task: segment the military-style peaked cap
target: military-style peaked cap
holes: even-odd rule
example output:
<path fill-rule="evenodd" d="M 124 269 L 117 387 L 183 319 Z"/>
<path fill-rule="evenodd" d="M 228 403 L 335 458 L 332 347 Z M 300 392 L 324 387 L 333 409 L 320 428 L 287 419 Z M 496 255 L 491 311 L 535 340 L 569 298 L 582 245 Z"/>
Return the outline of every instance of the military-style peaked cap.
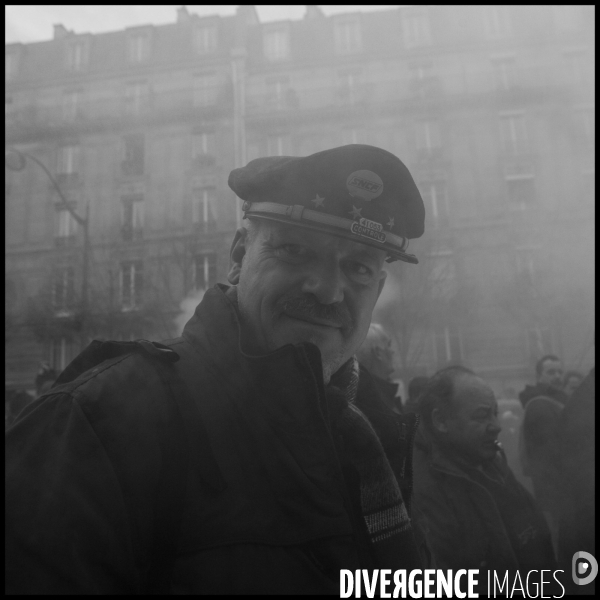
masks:
<path fill-rule="evenodd" d="M 418 262 L 415 256 L 407 253 L 408 239 L 420 237 L 424 231 L 424 205 L 416 184 L 405 165 L 390 152 L 373 146 L 353 144 L 322 151 L 306 157 L 283 156 L 258 158 L 231 172 L 228 181 L 230 187 L 244 202 L 244 217 L 274 220 L 328 233 L 385 250 L 388 254 L 387 262 L 397 259 L 412 263 Z"/>

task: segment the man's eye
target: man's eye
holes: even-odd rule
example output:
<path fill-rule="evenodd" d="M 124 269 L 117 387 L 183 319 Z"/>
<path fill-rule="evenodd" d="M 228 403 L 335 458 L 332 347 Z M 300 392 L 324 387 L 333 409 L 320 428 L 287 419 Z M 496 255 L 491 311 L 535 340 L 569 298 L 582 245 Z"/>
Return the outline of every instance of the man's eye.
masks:
<path fill-rule="evenodd" d="M 278 247 L 277 250 L 281 254 L 297 258 L 304 257 L 307 253 L 307 249 L 303 246 L 295 244 L 285 244 Z"/>
<path fill-rule="evenodd" d="M 363 276 L 371 276 L 372 274 L 372 270 L 364 264 L 355 262 L 351 264 L 351 267 L 352 271 L 358 275 Z"/>

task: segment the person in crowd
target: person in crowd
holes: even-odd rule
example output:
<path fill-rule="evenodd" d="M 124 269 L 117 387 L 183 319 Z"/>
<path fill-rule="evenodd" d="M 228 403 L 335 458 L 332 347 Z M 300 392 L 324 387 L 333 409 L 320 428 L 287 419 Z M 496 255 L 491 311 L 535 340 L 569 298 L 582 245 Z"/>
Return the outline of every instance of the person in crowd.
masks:
<path fill-rule="evenodd" d="M 535 498 L 543 512 L 550 528 L 555 551 L 558 543 L 558 517 L 560 509 L 560 449 L 557 443 L 559 432 L 562 412 L 569 399 L 563 388 L 563 372 L 561 360 L 556 355 L 545 355 L 536 362 L 537 382 L 535 386 L 527 386 L 519 397 L 524 407 L 524 412 L 519 441 L 519 454 L 523 474 L 531 478 Z"/>
<path fill-rule="evenodd" d="M 578 371 L 573 370 L 571 371 L 567 371 L 564 377 L 563 390 L 569 399 L 571 398 L 576 390 L 582 382 L 584 378 L 583 374 Z"/>
<path fill-rule="evenodd" d="M 562 414 L 558 438 L 560 461 L 560 505 L 558 521 L 558 557 L 560 566 L 569 574 L 573 556 L 576 552 L 584 551 L 596 556 L 595 547 L 595 369 L 593 368 L 577 388 Z M 595 581 L 585 586 L 570 586 L 567 591 L 573 593 L 595 595 Z"/>
<path fill-rule="evenodd" d="M 231 172 L 228 185 L 242 199 L 245 225 L 237 230 L 231 246 L 229 284 L 208 289 L 180 338 L 159 342 L 94 342 L 63 371 L 52 390 L 28 407 L 8 432 L 6 446 L 6 592 L 15 593 L 339 594 L 339 569 L 413 569 L 422 566 L 409 516 L 411 480 L 410 446 L 415 424 L 382 404 L 355 356 L 368 331 L 373 309 L 385 283 L 384 261 L 418 262 L 407 250 L 408 239 L 423 235 L 424 205 L 414 181 L 404 164 L 390 152 L 367 145 L 349 145 L 302 157 L 261 157 Z"/>
<path fill-rule="evenodd" d="M 381 400 L 387 404 L 391 410 L 398 414 L 402 413 L 401 400 L 398 395 L 398 384 L 390 380 L 395 369 L 394 360 L 394 352 L 391 339 L 380 324 L 371 323 L 365 339 L 356 355 L 360 365 L 366 368 L 379 392 Z"/>
<path fill-rule="evenodd" d="M 414 448 L 414 488 L 413 519 L 424 532 L 437 569 L 480 569 L 480 582 L 486 583 L 486 570 L 526 572 L 535 569 L 554 569 L 555 563 L 548 528 L 533 498 L 514 477 L 498 444 L 499 427 L 497 413 L 497 401 L 491 388 L 470 369 L 456 366 L 445 368 L 432 376 L 418 403 L 422 418 Z"/>
<path fill-rule="evenodd" d="M 405 412 L 410 413 L 414 413 L 418 412 L 419 402 L 419 398 L 428 384 L 429 378 L 424 376 L 417 376 L 412 378 L 408 386 L 408 398 L 404 408 Z"/>
<path fill-rule="evenodd" d="M 564 406 L 567 401 L 567 396 L 563 390 L 563 369 L 561 360 L 555 355 L 549 354 L 540 358 L 535 365 L 536 385 L 526 385 L 523 391 L 519 394 L 519 398 L 524 408 L 531 399 L 540 396 L 550 397 Z"/>
<path fill-rule="evenodd" d="M 51 388 L 58 377 L 56 370 L 45 361 L 40 363 L 40 367 L 36 376 L 35 381 L 36 397 L 39 397 L 51 389 Z"/>

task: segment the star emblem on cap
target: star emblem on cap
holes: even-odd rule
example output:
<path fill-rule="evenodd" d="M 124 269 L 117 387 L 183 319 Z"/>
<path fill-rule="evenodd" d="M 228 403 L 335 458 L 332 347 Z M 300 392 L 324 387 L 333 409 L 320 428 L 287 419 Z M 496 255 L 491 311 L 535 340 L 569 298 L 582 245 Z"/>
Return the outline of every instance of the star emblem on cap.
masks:
<path fill-rule="evenodd" d="M 389 222 L 388 220 L 387 225 L 390 229 L 391 230 L 393 228 L 394 224 L 394 218 L 392 217 L 390 217 Z"/>
<path fill-rule="evenodd" d="M 320 197 L 318 193 L 317 193 L 315 198 L 310 201 L 315 204 L 315 208 L 323 207 L 323 203 L 325 199 L 325 198 Z"/>
<path fill-rule="evenodd" d="M 362 217 L 361 212 L 362 208 L 356 208 L 354 205 L 351 211 L 348 212 L 351 214 L 352 214 L 354 219 L 360 218 Z"/>

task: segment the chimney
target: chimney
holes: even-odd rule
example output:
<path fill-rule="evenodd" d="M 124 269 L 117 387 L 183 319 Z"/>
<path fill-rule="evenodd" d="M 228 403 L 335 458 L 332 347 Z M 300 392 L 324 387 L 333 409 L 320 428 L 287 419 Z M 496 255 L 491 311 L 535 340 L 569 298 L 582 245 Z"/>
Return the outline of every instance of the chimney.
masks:
<path fill-rule="evenodd" d="M 319 6 L 315 5 L 307 5 L 306 8 L 306 12 L 304 18 L 307 19 L 314 19 L 323 17 L 324 15 L 322 11 Z"/>
<path fill-rule="evenodd" d="M 186 6 L 183 6 L 177 9 L 177 23 L 182 23 L 189 22 L 190 20 L 190 16 Z"/>
<path fill-rule="evenodd" d="M 54 30 L 54 38 L 52 39 L 61 39 L 67 36 L 70 32 L 61 24 L 56 24 L 53 26 Z"/>

